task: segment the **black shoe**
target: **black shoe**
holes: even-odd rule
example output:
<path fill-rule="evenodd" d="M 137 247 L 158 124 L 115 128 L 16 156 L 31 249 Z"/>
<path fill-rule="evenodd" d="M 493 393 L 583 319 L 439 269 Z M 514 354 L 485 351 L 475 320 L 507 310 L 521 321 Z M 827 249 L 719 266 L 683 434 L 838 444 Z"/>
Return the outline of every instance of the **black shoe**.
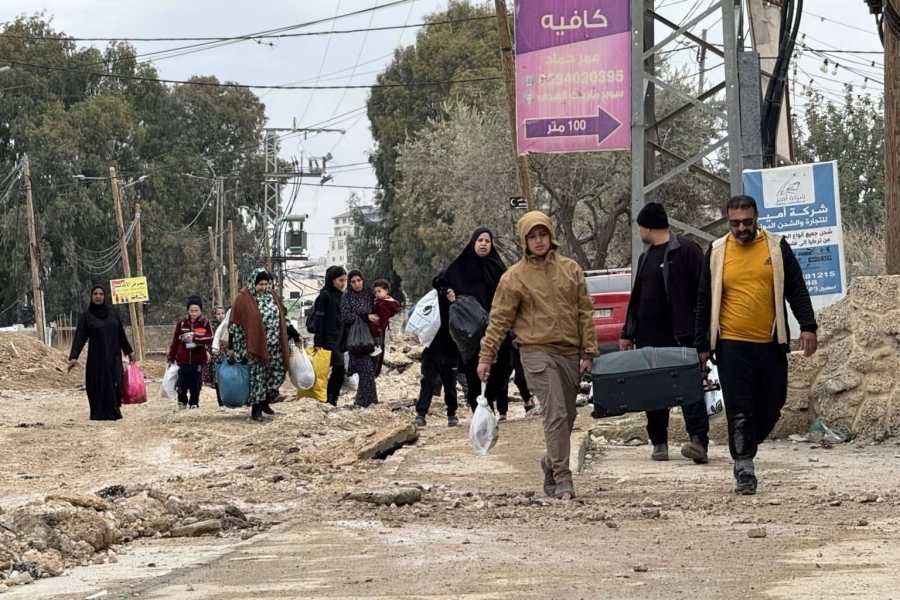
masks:
<path fill-rule="evenodd" d="M 459 426 L 459 420 L 457 416 L 453 415 L 449 416 L 448 417 L 448 427 L 455 427 Z"/>
<path fill-rule="evenodd" d="M 425 417 L 422 415 L 417 415 L 415 419 L 415 423 L 416 427 L 426 427 L 427 423 Z"/>
<path fill-rule="evenodd" d="M 533 400 L 530 400 L 524 403 L 524 408 L 527 415 L 529 413 L 536 408 L 536 406 Z"/>
<path fill-rule="evenodd" d="M 654 461 L 669 461 L 668 448 L 668 444 L 657 444 L 653 446 L 653 451 L 650 458 Z"/>
<path fill-rule="evenodd" d="M 258 422 L 263 422 L 262 411 L 262 406 L 258 404 L 252 406 L 251 413 L 251 420 Z"/>
<path fill-rule="evenodd" d="M 544 475 L 543 489 L 546 496 L 553 497 L 556 491 L 556 482 L 554 478 L 552 470 L 546 462 L 546 456 L 539 461 Z"/>
<path fill-rule="evenodd" d="M 746 470 L 742 470 L 737 474 L 736 483 L 734 490 L 735 494 L 742 495 L 755 495 L 757 490 L 758 481 L 754 473 Z"/>
<path fill-rule="evenodd" d="M 274 415 L 276 414 L 274 410 L 272 409 L 268 403 L 261 405 L 261 412 L 268 415 Z"/>
<path fill-rule="evenodd" d="M 681 454 L 686 458 L 692 459 L 697 464 L 707 464 L 709 461 L 707 448 L 697 436 L 692 436 L 691 441 L 683 446 L 681 449 Z"/>
<path fill-rule="evenodd" d="M 335 407 L 337 407 L 337 398 L 335 397 L 330 397 L 332 398 L 328 398 L 327 403 Z"/>

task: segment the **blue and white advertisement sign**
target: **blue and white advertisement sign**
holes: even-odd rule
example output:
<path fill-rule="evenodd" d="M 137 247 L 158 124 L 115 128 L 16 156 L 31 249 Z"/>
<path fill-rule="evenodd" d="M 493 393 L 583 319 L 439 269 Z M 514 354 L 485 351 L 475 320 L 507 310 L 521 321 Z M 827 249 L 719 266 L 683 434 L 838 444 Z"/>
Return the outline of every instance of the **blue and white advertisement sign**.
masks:
<path fill-rule="evenodd" d="M 830 162 L 762 170 L 744 171 L 743 178 L 745 193 L 756 199 L 759 207 L 759 225 L 766 230 L 785 236 L 800 263 L 811 297 L 814 309 L 818 310 L 845 297 L 847 289 L 837 163 Z M 798 336 L 797 322 L 791 319 L 792 336 Z"/>

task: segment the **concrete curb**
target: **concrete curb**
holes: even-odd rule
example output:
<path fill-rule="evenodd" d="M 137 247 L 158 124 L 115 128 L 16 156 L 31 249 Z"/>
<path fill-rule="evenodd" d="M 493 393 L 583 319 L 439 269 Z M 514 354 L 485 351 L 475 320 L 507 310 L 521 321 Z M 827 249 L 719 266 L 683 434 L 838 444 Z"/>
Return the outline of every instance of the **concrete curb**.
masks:
<path fill-rule="evenodd" d="M 579 473 L 583 469 L 585 462 L 585 458 L 590 438 L 590 429 L 583 431 L 576 431 L 572 433 L 570 440 L 570 470 L 574 473 Z"/>

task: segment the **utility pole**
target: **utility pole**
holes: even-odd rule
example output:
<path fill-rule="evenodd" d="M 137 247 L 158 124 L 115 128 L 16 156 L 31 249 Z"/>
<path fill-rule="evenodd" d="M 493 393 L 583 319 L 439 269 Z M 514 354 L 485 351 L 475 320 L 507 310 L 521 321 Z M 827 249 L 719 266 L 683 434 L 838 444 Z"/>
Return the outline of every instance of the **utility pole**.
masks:
<path fill-rule="evenodd" d="M 885 187 L 886 233 L 885 243 L 886 251 L 886 271 L 888 275 L 900 274 L 900 39 L 885 21 L 884 28 L 885 123 Z"/>
<path fill-rule="evenodd" d="M 530 181 L 527 155 L 518 155 L 517 140 L 518 125 L 516 115 L 516 86 L 515 63 L 509 27 L 506 0 L 495 0 L 495 9 L 499 38 L 504 83 L 507 99 L 512 149 L 515 162 L 519 193 L 526 198 L 527 206 L 529 211 L 535 210 L 534 196 Z"/>
<path fill-rule="evenodd" d="M 37 337 L 42 343 L 47 344 L 45 325 L 44 305 L 39 272 L 39 248 L 37 243 L 29 162 L 27 156 L 23 156 L 23 165 L 26 196 L 30 257 L 30 263 L 32 282 L 33 302 L 35 310 L 35 322 Z"/>
<path fill-rule="evenodd" d="M 706 47 L 701 45 L 699 51 L 699 74 L 698 95 L 702 94 L 704 90 L 705 84 L 706 63 L 707 55 Z M 701 38 L 703 42 L 707 42 L 707 29 L 702 29 Z"/>
<path fill-rule="evenodd" d="M 111 190 L 115 211 L 117 226 L 117 235 L 119 242 L 123 265 L 124 277 L 131 278 L 131 272 L 127 244 L 125 237 L 124 223 L 122 213 L 120 194 L 115 168 L 110 166 L 109 170 L 110 176 Z M 133 336 L 135 353 L 138 360 L 143 360 L 143 352 L 142 341 L 139 333 L 134 333 Z M 128 303 L 129 309 L 130 320 L 133 332 L 138 332 L 139 330 L 136 313 L 136 308 L 134 303 Z"/>
<path fill-rule="evenodd" d="M 222 297 L 219 282 L 219 274 L 220 266 L 217 262 L 216 251 L 216 245 L 214 241 L 213 228 L 208 226 L 209 247 L 210 246 L 212 272 L 213 276 L 213 300 L 214 306 L 222 304 Z"/>
<path fill-rule="evenodd" d="M 237 285 L 237 276 L 234 258 L 233 225 L 232 220 L 228 220 L 228 253 L 229 265 L 228 269 L 231 300 L 228 304 L 232 303 L 238 292 Z"/>
<path fill-rule="evenodd" d="M 142 227 L 141 229 L 142 216 L 139 203 L 135 203 L 135 217 L 136 221 L 135 226 L 136 272 L 136 277 L 143 277 L 144 275 L 142 252 Z M 143 350 L 146 346 L 146 342 L 144 318 L 143 303 L 139 303 L 135 305 L 136 312 L 138 333 L 135 335 L 140 337 L 140 341 L 141 355 L 139 360 L 143 360 Z"/>
<path fill-rule="evenodd" d="M 225 253 L 225 244 L 224 237 L 220 233 L 224 230 L 225 206 L 225 187 L 224 176 L 220 176 L 218 184 L 217 203 L 217 217 L 216 236 L 217 234 L 216 244 L 218 251 L 218 256 L 213 258 L 216 262 L 215 269 L 216 285 L 219 292 L 219 303 L 222 304 L 222 291 L 224 287 L 223 274 L 224 259 Z"/>

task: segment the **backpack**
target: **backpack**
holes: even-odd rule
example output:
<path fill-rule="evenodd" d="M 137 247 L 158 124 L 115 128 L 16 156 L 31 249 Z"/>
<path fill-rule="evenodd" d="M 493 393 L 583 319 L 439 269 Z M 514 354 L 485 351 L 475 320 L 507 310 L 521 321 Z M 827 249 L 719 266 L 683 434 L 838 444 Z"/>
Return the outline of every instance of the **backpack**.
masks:
<path fill-rule="evenodd" d="M 308 332 L 315 335 L 315 317 L 318 307 L 319 297 L 317 297 L 310 311 L 308 312 L 305 325 Z"/>

